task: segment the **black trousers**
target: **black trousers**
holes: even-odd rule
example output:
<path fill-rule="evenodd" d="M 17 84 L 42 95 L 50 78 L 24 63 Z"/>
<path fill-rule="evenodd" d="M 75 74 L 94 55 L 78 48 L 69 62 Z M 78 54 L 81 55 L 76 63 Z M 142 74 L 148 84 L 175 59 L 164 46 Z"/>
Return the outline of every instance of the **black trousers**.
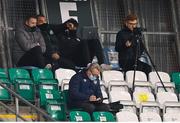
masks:
<path fill-rule="evenodd" d="M 92 40 L 87 40 L 89 48 L 90 54 L 90 58 L 92 62 L 94 56 L 96 56 L 98 60 L 99 65 L 100 64 L 103 64 L 104 62 L 104 56 L 102 47 L 100 42 L 99 39 L 90 39 Z"/>
<path fill-rule="evenodd" d="M 76 66 L 74 62 L 68 59 L 61 57 L 59 58 L 61 59 L 54 61 L 55 60 L 51 60 L 52 68 L 53 72 L 54 71 L 59 68 L 63 68 L 76 70 L 75 69 Z"/>
<path fill-rule="evenodd" d="M 45 58 L 44 57 L 40 46 L 37 46 L 33 48 L 26 52 L 20 59 L 17 64 L 17 67 L 28 66 L 33 66 L 41 68 L 44 68 L 46 64 L 45 62 Z"/>
<path fill-rule="evenodd" d="M 102 103 L 95 103 L 87 102 L 83 102 L 81 103 L 77 103 L 70 107 L 73 108 L 81 108 L 82 110 L 88 112 L 92 117 L 92 113 L 96 111 L 110 111 L 110 106 L 108 104 Z"/>
<path fill-rule="evenodd" d="M 129 70 L 134 70 L 135 66 L 135 61 L 133 60 L 121 60 L 123 61 L 119 61 L 119 63 L 125 73 L 126 72 Z M 152 70 L 151 66 L 145 63 L 138 60 L 137 62 L 137 66 L 136 70 L 142 71 L 146 73 L 147 77 L 149 73 L 149 72 L 153 71 Z"/>

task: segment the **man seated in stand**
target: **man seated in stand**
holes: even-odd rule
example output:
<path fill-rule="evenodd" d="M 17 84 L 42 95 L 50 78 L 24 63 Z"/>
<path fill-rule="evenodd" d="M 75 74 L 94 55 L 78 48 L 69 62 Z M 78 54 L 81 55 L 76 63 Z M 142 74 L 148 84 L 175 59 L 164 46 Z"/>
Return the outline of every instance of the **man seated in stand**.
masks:
<path fill-rule="evenodd" d="M 46 49 L 46 45 L 40 31 L 36 26 L 37 21 L 36 16 L 28 16 L 22 24 L 17 26 L 15 32 L 15 40 L 13 46 L 13 60 L 15 63 L 17 67 L 30 66 L 32 66 L 42 68 L 47 67 L 45 68 L 50 68 L 51 66 L 51 64 L 47 64 L 45 59 L 43 55 L 45 53 Z"/>
<path fill-rule="evenodd" d="M 48 24 L 45 16 L 43 15 L 37 15 L 37 27 L 40 29 L 45 41 L 46 45 L 46 51 L 44 55 L 46 57 L 47 61 L 49 61 L 52 65 L 52 67 L 53 71 L 54 71 L 59 68 L 61 67 L 62 68 L 75 69 L 75 64 L 71 61 L 67 59 L 62 56 L 58 46 L 59 41 L 58 40 L 56 35 L 55 34 L 56 30 L 60 29 L 59 28 L 59 26 L 57 25 Z M 60 27 L 61 29 L 61 26 Z"/>
<path fill-rule="evenodd" d="M 101 101 L 103 101 L 102 93 L 100 87 L 100 83 L 99 78 L 101 70 L 100 66 L 96 63 L 92 63 L 86 68 L 88 69 L 83 70 L 72 77 L 69 83 L 69 89 L 68 106 L 71 108 L 80 108 L 89 113 L 90 114 L 91 114 L 95 111 L 110 111 L 110 106 L 107 104 L 105 104 Z"/>
<path fill-rule="evenodd" d="M 98 63 L 104 67 L 104 69 L 110 69 L 110 66 L 104 64 L 104 57 L 102 47 L 100 43 L 99 39 L 97 39 L 83 40 L 78 37 L 77 36 L 77 31 L 79 24 L 76 20 L 71 18 L 72 19 L 69 19 L 62 24 L 61 23 L 62 28 L 58 30 L 58 33 L 56 33 L 59 40 L 59 49 L 61 53 L 61 55 L 70 60 L 71 61 L 73 61 L 76 66 L 82 67 L 86 67 L 88 63 L 91 63 L 95 55 L 96 56 L 97 56 Z"/>

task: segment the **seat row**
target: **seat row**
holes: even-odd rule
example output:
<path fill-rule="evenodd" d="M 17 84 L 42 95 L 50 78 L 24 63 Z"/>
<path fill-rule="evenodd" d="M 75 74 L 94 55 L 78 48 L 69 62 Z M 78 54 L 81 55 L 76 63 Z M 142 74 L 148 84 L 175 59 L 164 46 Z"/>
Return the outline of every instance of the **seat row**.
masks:
<path fill-rule="evenodd" d="M 47 69 L 33 69 L 30 74 L 27 70 L 18 68 L 11 68 L 7 69 L 0 69 L 0 83 L 13 90 L 23 98 L 33 103 L 43 109 L 49 114 L 56 120 L 58 121 L 62 121 L 66 120 L 66 110 L 65 112 L 66 105 L 64 102 L 64 93 L 62 93 L 59 89 L 58 84 L 58 80 L 54 78 L 54 76 L 51 70 Z M 12 101 L 12 99 L 11 95 L 7 90 L 6 88 L 1 87 L 0 90 L 0 100 L 5 101 Z M 38 104 L 35 103 L 37 102 Z"/>

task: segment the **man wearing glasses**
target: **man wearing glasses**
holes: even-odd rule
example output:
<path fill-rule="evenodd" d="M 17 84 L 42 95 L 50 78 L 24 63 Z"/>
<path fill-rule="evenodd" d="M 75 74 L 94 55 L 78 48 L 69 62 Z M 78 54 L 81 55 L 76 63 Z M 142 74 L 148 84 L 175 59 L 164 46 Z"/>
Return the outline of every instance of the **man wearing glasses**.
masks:
<path fill-rule="evenodd" d="M 136 71 L 137 70 L 144 71 L 147 75 L 151 71 L 151 67 L 147 64 L 139 60 L 144 51 L 144 46 L 143 46 L 141 38 L 138 38 L 139 33 L 142 33 L 137 30 L 137 25 L 138 19 L 136 15 L 134 14 L 129 14 L 124 20 L 124 26 L 117 34 L 116 38 L 115 49 L 119 54 L 119 63 L 123 70 L 125 72 L 129 70 L 134 70 L 135 65 L 137 65 Z M 137 60 L 137 64 L 135 64 L 136 62 Z"/>

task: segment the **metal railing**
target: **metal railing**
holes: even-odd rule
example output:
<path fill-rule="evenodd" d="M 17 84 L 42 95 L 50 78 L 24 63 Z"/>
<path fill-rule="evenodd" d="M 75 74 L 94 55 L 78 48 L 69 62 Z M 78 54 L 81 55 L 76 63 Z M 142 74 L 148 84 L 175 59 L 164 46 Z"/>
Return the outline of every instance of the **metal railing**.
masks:
<path fill-rule="evenodd" d="M 18 99 L 29 106 L 36 111 L 46 118 L 47 118 L 48 121 L 57 121 L 54 119 L 41 109 L 30 103 L 30 102 L 23 98 L 11 89 L 7 87 L 2 83 L 0 81 L 0 86 L 4 88 L 11 94 L 15 96 L 16 100 Z M 6 108 L 6 109 L 10 111 L 16 115 L 16 120 L 17 122 L 17 117 L 21 118 L 22 120 L 27 121 L 22 117 L 21 117 L 17 111 L 17 107 L 16 110 L 16 111 L 9 110 L 9 107 L 8 109 L 6 105 L 5 107 L 5 103 L 3 106 L 3 103 L 1 103 L 0 104 L 2 104 L 2 106 Z"/>

